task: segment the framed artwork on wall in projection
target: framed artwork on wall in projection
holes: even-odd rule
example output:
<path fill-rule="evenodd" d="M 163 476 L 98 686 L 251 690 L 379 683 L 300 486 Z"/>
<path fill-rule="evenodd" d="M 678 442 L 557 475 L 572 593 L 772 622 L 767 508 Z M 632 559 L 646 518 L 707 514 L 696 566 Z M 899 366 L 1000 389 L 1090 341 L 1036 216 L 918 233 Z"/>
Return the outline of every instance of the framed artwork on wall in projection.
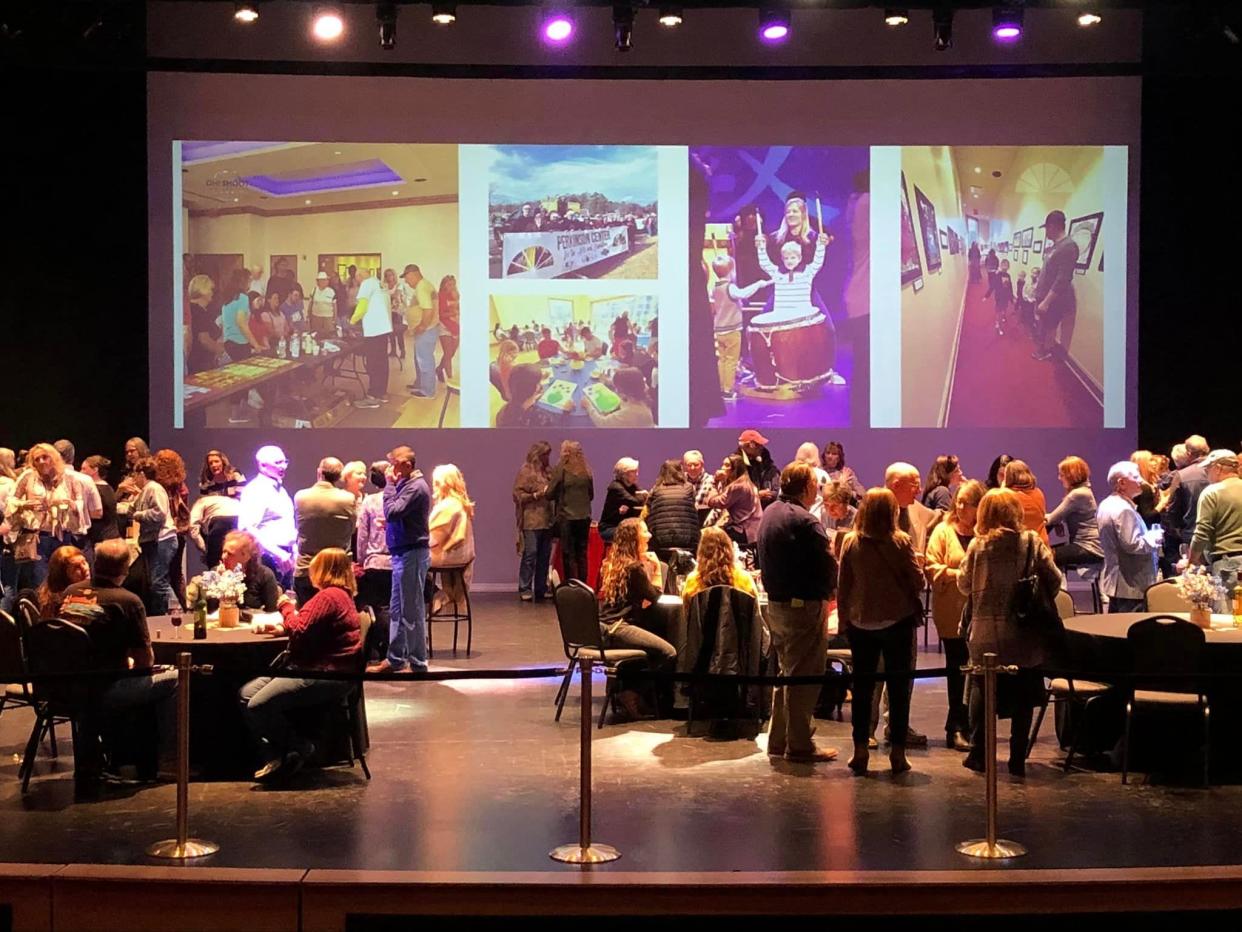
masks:
<path fill-rule="evenodd" d="M 922 269 L 917 244 L 905 175 L 903 171 L 901 178 L 901 284 L 905 285 L 922 278 Z"/>
<path fill-rule="evenodd" d="M 1022 262 L 1025 264 L 1029 264 L 1030 260 L 1030 251 L 1028 248 L 1024 248 L 1022 254 Z"/>
<path fill-rule="evenodd" d="M 942 229 L 939 231 L 940 243 L 942 250 L 948 251 L 950 247 L 947 231 Z"/>
<path fill-rule="evenodd" d="M 919 187 L 915 185 L 915 195 L 928 271 L 935 271 L 941 268 L 942 264 L 939 241 L 937 235 L 938 227 L 935 207 Z"/>
<path fill-rule="evenodd" d="M 1091 267 L 1097 242 L 1103 218 L 1103 212 L 1098 212 L 1073 219 L 1069 224 L 1068 235 L 1078 246 L 1079 252 L 1076 270 L 1085 271 Z"/>
<path fill-rule="evenodd" d="M 973 243 L 978 241 L 979 237 L 979 225 L 977 217 L 969 216 L 965 219 L 966 230 L 966 234 L 968 242 Z"/>
<path fill-rule="evenodd" d="M 1044 227 L 1040 226 L 1037 230 L 1032 243 L 1032 251 L 1036 254 L 1040 254 L 1042 251 L 1045 235 Z"/>

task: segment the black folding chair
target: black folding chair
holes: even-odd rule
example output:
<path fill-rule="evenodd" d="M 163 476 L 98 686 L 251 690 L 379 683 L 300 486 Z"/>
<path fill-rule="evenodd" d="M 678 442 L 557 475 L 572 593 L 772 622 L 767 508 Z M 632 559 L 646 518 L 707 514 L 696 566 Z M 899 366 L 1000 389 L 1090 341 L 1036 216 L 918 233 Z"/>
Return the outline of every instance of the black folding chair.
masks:
<path fill-rule="evenodd" d="M 560 719 L 574 673 L 582 659 L 590 659 L 592 669 L 599 668 L 604 670 L 607 682 L 606 690 L 598 727 L 603 727 L 607 711 L 617 689 L 617 675 L 624 666 L 645 664 L 648 658 L 645 651 L 634 649 L 605 649 L 599 620 L 598 601 L 595 593 L 590 587 L 578 580 L 571 580 L 555 589 L 554 600 L 568 667 L 555 699 L 556 710 L 555 721 Z"/>
<path fill-rule="evenodd" d="M 51 733 L 56 723 L 69 723 L 75 752 L 75 769 L 81 769 L 82 762 L 89 760 L 93 763 L 94 748 L 87 749 L 85 735 L 79 737 L 79 726 L 83 718 L 89 714 L 95 697 L 104 684 L 71 674 L 85 673 L 94 667 L 90 638 L 85 630 L 72 622 L 61 619 L 53 619 L 36 624 L 26 636 L 27 666 L 33 680 L 32 694 L 35 702 L 36 717 L 19 772 L 23 793 L 27 792 L 38 746 L 45 734 Z M 43 674 L 55 674 L 57 678 L 44 680 L 39 677 Z"/>
<path fill-rule="evenodd" d="M 7 707 L 34 707 L 35 703 L 29 682 L 29 678 L 21 627 L 12 617 L 0 609 L 0 688 L 0 714 Z"/>
<path fill-rule="evenodd" d="M 1185 620 L 1169 615 L 1157 615 L 1134 623 L 1127 631 L 1127 640 L 1132 652 L 1134 677 L 1128 689 L 1122 762 L 1122 783 L 1128 783 L 1133 711 L 1143 707 L 1188 708 L 1196 710 L 1201 715 L 1203 734 L 1203 785 L 1208 786 L 1210 758 L 1210 707 L 1201 676 L 1206 636 L 1201 628 Z"/>

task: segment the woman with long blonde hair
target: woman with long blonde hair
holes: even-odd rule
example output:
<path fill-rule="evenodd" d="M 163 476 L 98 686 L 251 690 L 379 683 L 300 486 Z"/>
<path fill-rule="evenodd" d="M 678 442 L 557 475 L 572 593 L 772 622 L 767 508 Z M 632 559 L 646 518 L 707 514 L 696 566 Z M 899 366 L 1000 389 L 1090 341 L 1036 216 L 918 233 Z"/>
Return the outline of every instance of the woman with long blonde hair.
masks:
<path fill-rule="evenodd" d="M 612 545 L 600 571 L 600 625 L 605 647 L 628 647 L 647 651 L 650 666 L 656 669 L 669 669 L 676 661 L 676 648 L 646 628 L 654 623 L 652 610 L 660 598 L 659 564 L 648 550 L 650 534 L 644 522 L 634 517 L 622 521 L 613 537 Z M 638 717 L 637 692 L 624 686 L 618 697 L 630 718 Z M 671 699 L 671 689 L 664 692 Z"/>
<path fill-rule="evenodd" d="M 682 594 L 683 600 L 688 603 L 695 595 L 712 587 L 724 585 L 739 589 L 757 598 L 757 592 L 753 578 L 738 565 L 735 555 L 734 543 L 721 528 L 710 527 L 703 530 L 697 552 L 696 567 L 686 578 Z"/>
<path fill-rule="evenodd" d="M 455 604 L 463 601 L 471 580 L 475 553 L 474 528 L 474 503 L 468 496 L 464 476 L 455 464 L 442 464 L 435 467 L 432 474 L 433 503 L 429 519 L 431 567 L 457 566 L 466 568 L 460 572 L 444 574 L 444 595 Z"/>
<path fill-rule="evenodd" d="M 592 503 L 594 495 L 593 476 L 579 442 L 567 440 L 561 443 L 559 463 L 552 470 L 545 495 L 554 505 L 557 525 L 559 529 L 564 573 L 564 579 L 588 580 L 587 549 L 592 513 Z"/>
<path fill-rule="evenodd" d="M 513 340 L 507 338 L 502 340 L 497 348 L 497 359 L 491 366 L 489 376 L 492 384 L 497 390 L 505 402 L 511 401 L 509 386 L 509 376 L 516 364 L 520 350 L 518 344 Z"/>
<path fill-rule="evenodd" d="M 46 578 L 51 555 L 62 544 L 84 533 L 74 485 L 65 478 L 65 462 L 52 444 L 40 442 L 33 445 L 27 453 L 25 470 L 21 472 L 7 498 L 5 514 L 11 533 L 17 535 L 13 550 L 16 566 L 16 591 L 39 588 Z"/>

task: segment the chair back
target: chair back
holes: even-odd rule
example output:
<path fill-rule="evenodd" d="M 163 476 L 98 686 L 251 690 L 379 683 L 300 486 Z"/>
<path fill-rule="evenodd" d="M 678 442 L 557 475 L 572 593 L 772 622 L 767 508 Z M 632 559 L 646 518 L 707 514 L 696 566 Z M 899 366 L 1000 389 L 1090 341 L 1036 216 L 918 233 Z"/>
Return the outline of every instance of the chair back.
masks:
<path fill-rule="evenodd" d="M 757 600 L 748 593 L 728 585 L 717 585 L 695 594 L 688 607 L 687 620 L 686 648 L 679 660 L 679 672 L 699 672 L 744 675 L 758 672 L 761 637 Z"/>
<path fill-rule="evenodd" d="M 1073 617 L 1076 613 L 1075 607 L 1071 593 L 1061 588 L 1056 594 L 1055 598 L 1055 602 L 1058 614 L 1061 619 Z"/>
<path fill-rule="evenodd" d="M 36 624 L 26 636 L 28 669 L 33 679 L 33 690 L 36 701 L 47 703 L 54 714 L 76 715 L 87 706 L 93 695 L 108 685 L 106 680 L 68 677 L 42 681 L 37 678 L 41 674 L 71 674 L 92 671 L 96 664 L 89 635 L 82 627 L 63 619 L 53 619 Z"/>
<path fill-rule="evenodd" d="M 1148 611 L 1161 613 L 1190 612 L 1194 607 L 1180 596 L 1176 583 L 1171 580 L 1164 580 L 1154 584 L 1146 589 L 1145 596 Z"/>
<path fill-rule="evenodd" d="M 1184 679 L 1200 674 L 1205 644 L 1205 635 L 1202 629 L 1188 621 L 1169 615 L 1157 615 L 1136 622 L 1127 630 L 1127 640 L 1132 652 L 1135 688 L 1188 693 L 1201 692 L 1199 683 Z"/>
<path fill-rule="evenodd" d="M 17 605 L 18 614 L 17 620 L 24 638 L 33 627 L 40 623 L 41 615 L 38 606 L 28 598 L 20 598 Z"/>
<path fill-rule="evenodd" d="M 374 609 L 370 606 L 365 606 L 358 614 L 360 633 L 359 647 L 356 665 L 358 672 L 364 672 L 367 665 L 367 653 L 368 635 L 375 621 Z"/>
<path fill-rule="evenodd" d="M 556 588 L 554 598 L 558 621 L 567 658 L 573 660 L 579 648 L 588 647 L 604 650 L 600 628 L 598 604 L 595 592 L 580 580 L 571 580 Z"/>
<path fill-rule="evenodd" d="M 0 684 L 25 684 L 27 679 L 25 653 L 22 635 L 17 622 L 7 613 L 0 609 Z"/>

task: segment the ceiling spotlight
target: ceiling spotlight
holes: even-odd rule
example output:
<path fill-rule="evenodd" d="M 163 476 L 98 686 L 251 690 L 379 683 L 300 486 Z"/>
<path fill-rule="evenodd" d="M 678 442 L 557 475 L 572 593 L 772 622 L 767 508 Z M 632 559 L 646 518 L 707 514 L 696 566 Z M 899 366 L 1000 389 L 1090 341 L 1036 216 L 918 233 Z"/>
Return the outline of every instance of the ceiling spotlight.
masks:
<path fill-rule="evenodd" d="M 993 8 L 993 25 L 992 34 L 994 39 L 1000 42 L 1010 43 L 1015 42 L 1021 37 L 1023 24 L 1023 7 L 1007 5 Z"/>
<path fill-rule="evenodd" d="M 785 41 L 790 33 L 790 15 L 788 10 L 778 9 L 762 9 L 760 13 L 759 36 L 764 43 L 775 44 Z"/>
<path fill-rule="evenodd" d="M 616 51 L 625 52 L 632 49 L 633 37 L 634 9 L 627 5 L 614 5 L 613 10 L 613 21 Z"/>
<path fill-rule="evenodd" d="M 256 3 L 244 2 L 236 2 L 235 5 L 234 17 L 235 21 L 246 24 L 254 23 L 259 17 L 259 14 Z"/>
<path fill-rule="evenodd" d="M 566 12 L 555 12 L 550 14 L 543 20 L 542 33 L 546 41 L 555 45 L 563 45 L 572 37 L 575 28 L 573 20 Z"/>
<path fill-rule="evenodd" d="M 661 25 L 670 28 L 678 26 L 683 23 L 682 7 L 678 5 L 665 5 L 660 7 L 658 20 Z"/>
<path fill-rule="evenodd" d="M 909 20 L 908 10 L 904 8 L 887 8 L 885 11 L 885 24 L 890 27 L 900 27 L 908 24 Z"/>
<path fill-rule="evenodd" d="M 383 0 L 377 4 L 376 13 L 379 29 L 380 46 L 382 50 L 389 51 L 395 49 L 397 32 L 397 20 L 398 12 L 396 3 L 391 0 Z"/>
<path fill-rule="evenodd" d="M 456 4 L 452 2 L 434 2 L 432 5 L 432 19 L 434 23 L 441 25 L 450 25 L 456 22 L 457 17 L 456 10 Z"/>
<path fill-rule="evenodd" d="M 1102 21 L 1102 17 L 1097 12 L 1091 11 L 1084 11 L 1079 14 L 1077 18 L 1077 22 L 1080 27 L 1087 28 L 1097 25 Z"/>
<path fill-rule="evenodd" d="M 951 7 L 938 6 L 933 9 L 934 46 L 937 51 L 945 51 L 953 47 L 953 26 L 954 12 Z"/>
<path fill-rule="evenodd" d="M 312 30 L 314 37 L 319 41 L 334 41 L 340 38 L 344 31 L 344 22 L 341 12 L 337 7 L 330 5 L 319 5 L 314 8 Z"/>

